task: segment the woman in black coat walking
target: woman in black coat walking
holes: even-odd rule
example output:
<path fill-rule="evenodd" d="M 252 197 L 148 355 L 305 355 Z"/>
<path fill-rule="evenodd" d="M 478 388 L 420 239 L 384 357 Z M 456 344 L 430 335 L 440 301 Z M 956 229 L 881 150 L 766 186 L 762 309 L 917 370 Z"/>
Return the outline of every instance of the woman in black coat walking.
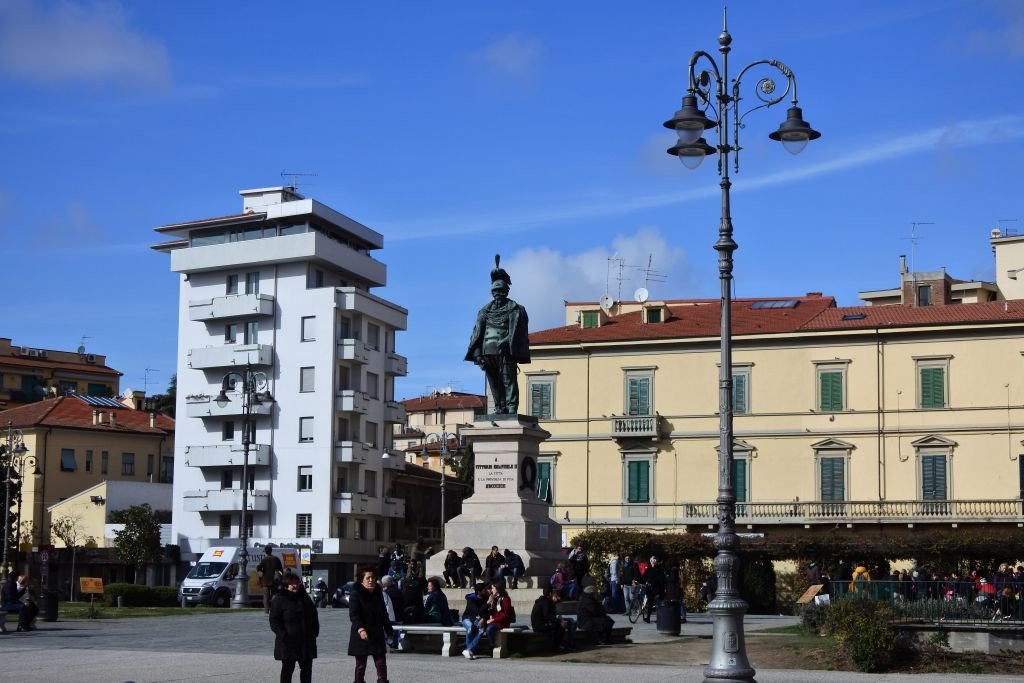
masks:
<path fill-rule="evenodd" d="M 282 662 L 280 678 L 281 683 L 290 683 L 297 662 L 300 666 L 300 683 L 310 683 L 312 679 L 312 660 L 317 657 L 316 639 L 319 632 L 319 625 L 317 611 L 310 598 L 303 588 L 299 576 L 292 574 L 285 574 L 282 580 L 284 590 L 274 596 L 270 607 L 269 620 L 271 628 L 275 635 L 274 658 Z"/>
<path fill-rule="evenodd" d="M 365 683 L 365 673 L 368 656 L 372 656 L 377 673 L 377 683 L 387 683 L 387 668 L 386 661 L 387 643 L 393 636 L 393 629 L 388 617 L 381 589 L 377 585 L 374 569 L 364 568 L 359 571 L 356 584 L 349 598 L 351 628 L 348 654 L 356 658 L 354 683 Z"/>

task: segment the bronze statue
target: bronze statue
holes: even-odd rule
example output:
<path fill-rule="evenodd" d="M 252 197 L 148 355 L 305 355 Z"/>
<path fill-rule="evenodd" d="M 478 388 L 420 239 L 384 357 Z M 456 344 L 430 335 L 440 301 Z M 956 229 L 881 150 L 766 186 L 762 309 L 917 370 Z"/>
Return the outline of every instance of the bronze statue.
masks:
<path fill-rule="evenodd" d="M 476 363 L 484 370 L 493 399 L 496 414 L 517 414 L 519 405 L 517 378 L 517 363 L 530 363 L 530 355 L 528 335 L 528 316 L 525 308 L 508 297 L 511 280 L 507 272 L 500 267 L 500 255 L 495 255 L 495 267 L 491 272 L 491 290 L 492 300 L 478 312 L 465 360 Z"/>

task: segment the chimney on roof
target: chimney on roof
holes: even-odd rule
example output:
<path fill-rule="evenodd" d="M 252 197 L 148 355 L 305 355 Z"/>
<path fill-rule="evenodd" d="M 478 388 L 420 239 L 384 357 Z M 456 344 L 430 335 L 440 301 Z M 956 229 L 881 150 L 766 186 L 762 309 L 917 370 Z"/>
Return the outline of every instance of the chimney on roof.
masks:
<path fill-rule="evenodd" d="M 116 416 L 115 412 L 111 411 L 108 415 L 109 415 L 109 423 L 112 427 L 116 426 Z"/>
<path fill-rule="evenodd" d="M 156 427 L 156 415 L 155 411 L 150 411 L 149 416 L 150 420 L 149 420 L 151 429 Z"/>
<path fill-rule="evenodd" d="M 99 410 L 94 409 L 92 412 L 92 424 L 95 425 L 101 424 L 100 414 Z"/>
<path fill-rule="evenodd" d="M 243 212 L 263 212 L 269 206 L 305 199 L 291 186 L 278 186 L 246 190 L 242 190 L 238 193 L 243 197 Z"/>
<path fill-rule="evenodd" d="M 823 293 L 819 291 L 814 291 L 816 292 L 807 292 L 806 297 L 809 298 L 821 298 Z"/>
<path fill-rule="evenodd" d="M 901 254 L 899 258 L 900 260 L 900 274 L 901 276 L 907 273 L 906 256 Z"/>

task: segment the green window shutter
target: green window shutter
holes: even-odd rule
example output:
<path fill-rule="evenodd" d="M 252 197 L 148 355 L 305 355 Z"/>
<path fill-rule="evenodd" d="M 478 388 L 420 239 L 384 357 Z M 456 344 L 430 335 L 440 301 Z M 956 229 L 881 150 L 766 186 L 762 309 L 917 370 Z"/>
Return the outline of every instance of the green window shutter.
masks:
<path fill-rule="evenodd" d="M 734 413 L 748 413 L 747 402 L 747 374 L 734 374 L 732 378 L 733 383 L 732 390 L 732 400 Z"/>
<path fill-rule="evenodd" d="M 628 468 L 627 500 L 631 503 L 644 503 L 649 502 L 650 498 L 649 489 L 649 467 L 650 463 L 646 461 L 629 461 Z"/>
<path fill-rule="evenodd" d="M 583 328 L 594 328 L 599 326 L 599 314 L 595 311 L 584 311 L 582 315 Z"/>
<path fill-rule="evenodd" d="M 920 369 L 920 406 L 923 408 L 940 408 L 945 407 L 945 397 L 944 393 L 945 385 L 945 381 L 944 374 L 945 368 L 941 367 L 924 367 Z"/>
<path fill-rule="evenodd" d="M 551 398 L 551 384 L 546 382 L 539 382 L 531 384 L 531 415 L 540 419 L 551 419 L 552 415 Z"/>
<path fill-rule="evenodd" d="M 650 377 L 635 377 L 628 380 L 628 407 L 627 411 L 629 415 L 651 415 L 650 398 Z"/>
<path fill-rule="evenodd" d="M 840 501 L 845 500 L 845 483 L 844 479 L 845 461 L 840 457 L 823 457 L 820 461 L 820 473 L 821 501 Z"/>
<path fill-rule="evenodd" d="M 551 494 L 551 462 L 538 462 L 537 467 L 537 497 L 551 504 L 552 499 Z"/>
<path fill-rule="evenodd" d="M 737 502 L 747 502 L 747 492 L 748 488 L 747 475 L 747 460 L 734 458 L 732 462 L 732 474 L 734 494 Z"/>
<path fill-rule="evenodd" d="M 837 371 L 819 372 L 819 396 L 820 394 L 819 407 L 819 411 L 839 411 L 843 410 L 843 373 Z"/>
<path fill-rule="evenodd" d="M 946 455 L 927 455 L 921 457 L 922 483 L 922 499 L 929 500 L 947 500 Z"/>

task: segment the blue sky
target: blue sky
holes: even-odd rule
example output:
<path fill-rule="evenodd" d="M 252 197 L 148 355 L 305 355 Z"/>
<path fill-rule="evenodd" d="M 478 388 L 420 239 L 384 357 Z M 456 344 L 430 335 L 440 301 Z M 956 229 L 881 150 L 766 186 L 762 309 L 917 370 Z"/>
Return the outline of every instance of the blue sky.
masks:
<path fill-rule="evenodd" d="M 716 50 L 722 10 L 718 3 L 531 2 L 501 3 L 44 2 L 0 0 L 0 211 L 6 287 L 1 334 L 27 346 L 72 349 L 81 341 L 124 373 L 123 387 L 141 388 L 148 367 L 151 392 L 164 389 L 176 363 L 176 280 L 165 255 L 150 251 L 156 225 L 239 211 L 238 189 L 282 184 L 281 171 L 317 174 L 299 178 L 299 189 L 383 233 L 390 284 L 376 292 L 409 308 L 409 329 L 397 343 L 411 363 L 396 392 L 403 398 L 451 383 L 459 390 L 482 391 L 482 374 L 462 359 L 475 311 L 488 297 L 488 273 L 498 249 L 513 279 L 512 296 L 528 307 L 533 330 L 562 324 L 562 300 L 596 299 L 605 293 L 608 257 L 618 253 L 630 267 L 652 265 L 668 278 L 648 285 L 653 298 L 717 296 L 718 179 L 712 162 L 689 172 L 665 152 L 674 135 L 660 126 L 680 105 L 690 53 Z M 751 114 L 740 138 L 744 148 L 733 191 L 738 296 L 775 296 L 820 291 L 855 305 L 858 291 L 896 286 L 900 253 L 924 271 L 945 266 L 956 278 L 995 278 L 987 233 L 1003 219 L 1024 219 L 1020 169 L 1024 145 L 1024 4 L 1011 1 L 789 2 L 730 4 L 731 72 L 760 57 L 779 58 L 795 72 L 805 118 L 824 135 L 795 158 L 766 137 L 785 116 L 784 105 Z M 639 268 L 628 268 L 623 297 L 645 283 Z M 914 221 L 922 224 L 913 250 L 909 239 Z M 1024 220 L 1001 225 L 1024 230 Z"/>

